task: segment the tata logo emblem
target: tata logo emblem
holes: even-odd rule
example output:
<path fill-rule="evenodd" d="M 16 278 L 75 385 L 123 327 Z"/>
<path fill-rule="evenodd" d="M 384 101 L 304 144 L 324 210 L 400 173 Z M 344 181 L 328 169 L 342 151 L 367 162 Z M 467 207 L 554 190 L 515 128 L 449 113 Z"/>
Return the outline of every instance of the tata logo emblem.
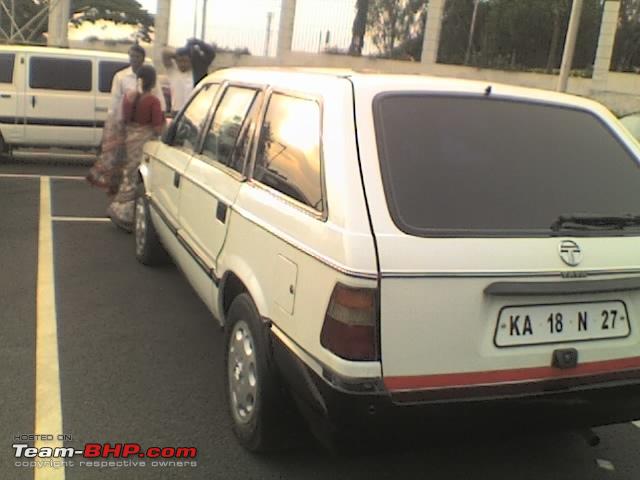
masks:
<path fill-rule="evenodd" d="M 561 242 L 559 248 L 559 252 L 560 256 L 564 263 L 570 266 L 574 267 L 580 264 L 583 256 L 582 251 L 578 245 L 573 241 L 569 240 L 565 240 Z"/>

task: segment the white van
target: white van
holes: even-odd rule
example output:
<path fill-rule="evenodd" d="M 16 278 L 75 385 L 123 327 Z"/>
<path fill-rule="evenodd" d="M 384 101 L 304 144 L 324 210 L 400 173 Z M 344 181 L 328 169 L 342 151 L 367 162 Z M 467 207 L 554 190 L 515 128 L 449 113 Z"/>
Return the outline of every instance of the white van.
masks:
<path fill-rule="evenodd" d="M 117 71 L 129 65 L 127 54 L 74 49 L 65 49 L 29 46 L 10 46 L 0 46 L 0 152 L 5 152 L 16 146 L 53 146 L 83 148 L 91 148 L 99 146 L 109 105 L 112 78 Z"/>

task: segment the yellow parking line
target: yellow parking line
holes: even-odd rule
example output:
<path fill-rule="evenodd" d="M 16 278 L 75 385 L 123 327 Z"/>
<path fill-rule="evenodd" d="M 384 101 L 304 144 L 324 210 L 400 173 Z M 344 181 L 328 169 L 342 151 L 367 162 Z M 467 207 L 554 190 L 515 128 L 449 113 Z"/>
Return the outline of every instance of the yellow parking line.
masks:
<path fill-rule="evenodd" d="M 58 349 L 57 322 L 56 313 L 53 254 L 50 177 L 40 177 L 40 204 L 37 291 L 36 358 L 35 435 L 53 435 L 54 441 L 35 441 L 35 447 L 63 447 L 63 442 L 56 439 L 63 434 Z M 34 480 L 64 480 L 65 476 L 64 465 L 60 468 L 40 467 L 34 470 Z"/>

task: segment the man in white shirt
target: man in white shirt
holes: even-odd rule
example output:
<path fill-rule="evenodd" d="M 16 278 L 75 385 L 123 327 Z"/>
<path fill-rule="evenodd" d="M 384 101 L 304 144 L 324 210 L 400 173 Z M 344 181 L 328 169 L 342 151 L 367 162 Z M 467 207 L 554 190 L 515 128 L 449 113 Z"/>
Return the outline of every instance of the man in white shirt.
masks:
<path fill-rule="evenodd" d="M 129 56 L 130 66 L 117 72 L 113 77 L 111 89 L 111 103 L 109 111 L 109 115 L 114 117 L 116 121 L 122 120 L 121 115 L 121 109 L 124 96 L 126 92 L 137 89 L 137 79 L 136 75 L 138 70 L 144 63 L 146 53 L 144 49 L 136 44 L 129 49 Z M 163 94 L 157 85 L 152 92 L 160 101 L 163 112 L 166 108 L 166 103 Z"/>
<path fill-rule="evenodd" d="M 167 71 L 171 92 L 171 113 L 179 112 L 189 99 L 194 87 L 192 65 L 189 51 L 185 48 L 181 48 L 175 51 L 166 47 L 162 53 L 163 63 Z"/>

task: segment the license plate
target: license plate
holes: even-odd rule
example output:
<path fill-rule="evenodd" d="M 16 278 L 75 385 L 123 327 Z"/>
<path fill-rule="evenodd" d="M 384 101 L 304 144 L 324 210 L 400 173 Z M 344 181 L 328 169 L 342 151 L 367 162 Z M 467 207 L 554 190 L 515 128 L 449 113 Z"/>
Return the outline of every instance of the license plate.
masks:
<path fill-rule="evenodd" d="M 630 323 L 625 303 L 621 301 L 604 301 L 599 302 L 560 304 L 511 306 L 502 308 L 498 317 L 495 339 L 496 346 L 501 347 L 518 346 L 618 338 L 627 337 L 630 333 Z"/>

